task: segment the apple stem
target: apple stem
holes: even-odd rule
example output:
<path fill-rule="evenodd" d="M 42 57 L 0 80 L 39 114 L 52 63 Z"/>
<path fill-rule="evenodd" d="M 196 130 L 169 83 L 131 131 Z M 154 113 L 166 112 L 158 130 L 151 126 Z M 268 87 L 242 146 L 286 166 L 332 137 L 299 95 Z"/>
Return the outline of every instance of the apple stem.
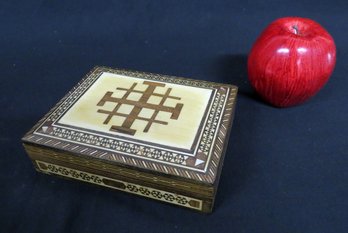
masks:
<path fill-rule="evenodd" d="M 291 28 L 293 28 L 296 35 L 298 35 L 299 34 L 297 25 L 293 25 L 293 27 Z"/>

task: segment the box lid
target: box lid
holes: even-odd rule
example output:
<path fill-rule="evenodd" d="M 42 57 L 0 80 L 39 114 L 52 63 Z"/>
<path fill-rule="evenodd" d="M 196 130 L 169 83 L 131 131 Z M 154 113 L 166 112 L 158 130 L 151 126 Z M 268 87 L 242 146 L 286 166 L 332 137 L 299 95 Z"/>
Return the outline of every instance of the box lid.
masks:
<path fill-rule="evenodd" d="M 228 133 L 232 122 L 237 91 L 235 86 L 155 74 L 113 69 L 102 67 L 96 67 L 88 74 L 42 119 L 23 137 L 23 142 L 32 143 L 112 163 L 161 173 L 205 183 L 213 184 L 218 175 L 219 168 L 224 156 L 224 150 L 228 142 Z"/>

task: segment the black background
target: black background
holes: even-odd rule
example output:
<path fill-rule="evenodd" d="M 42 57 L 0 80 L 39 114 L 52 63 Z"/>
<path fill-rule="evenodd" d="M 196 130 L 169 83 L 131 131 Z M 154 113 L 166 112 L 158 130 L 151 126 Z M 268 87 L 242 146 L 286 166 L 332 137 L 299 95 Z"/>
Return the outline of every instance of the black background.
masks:
<path fill-rule="evenodd" d="M 28 1 L 14 1 L 0 1 L 0 104 L 1 108 L 0 123 L 0 188 L 0 232 L 203 232 L 348 232 L 348 206 L 348 108 L 347 90 L 348 32 L 348 1 L 307 0 L 297 1 L 129 1 L 70 1 L 66 0 Z M 207 215 L 123 193 L 44 175 L 35 172 L 21 145 L 20 138 L 30 128 L 95 65 L 99 65 L 179 76 L 235 84 L 240 87 L 237 109 L 215 207 L 213 214 Z M 292 108 L 280 109 L 272 107 L 259 100 L 250 87 L 247 80 L 246 63 L 247 55 L 260 32 L 274 19 L 285 16 L 300 16 L 314 19 L 324 26 L 334 38 L 337 46 L 337 64 L 331 79 L 321 92 L 305 104 Z"/>

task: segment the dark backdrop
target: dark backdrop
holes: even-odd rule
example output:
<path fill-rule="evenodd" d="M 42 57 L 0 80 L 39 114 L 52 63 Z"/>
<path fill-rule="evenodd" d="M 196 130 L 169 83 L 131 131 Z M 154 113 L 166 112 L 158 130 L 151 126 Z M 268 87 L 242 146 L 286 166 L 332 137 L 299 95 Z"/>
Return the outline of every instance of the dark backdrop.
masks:
<path fill-rule="evenodd" d="M 0 104 L 1 108 L 0 123 L 0 188 L 0 232 L 231 232 L 348 232 L 348 206 L 348 124 L 347 71 L 348 51 L 348 5 L 347 1 L 308 0 L 294 1 L 202 1 L 70 1 L 66 0 L 22 1 L 0 1 Z M 154 201 L 81 183 L 64 180 L 36 173 L 21 146 L 20 137 L 32 126 L 74 85 L 95 65 L 99 65 L 180 76 L 235 84 L 240 87 L 237 109 L 214 211 L 212 215 L 205 215 Z M 269 106 L 258 99 L 247 82 L 246 63 L 247 55 L 253 43 L 263 28 L 276 18 L 295 15 L 312 18 L 322 24 L 334 36 L 338 52 L 336 69 L 329 82 L 321 92 L 307 103 L 293 108 L 280 109 Z"/>

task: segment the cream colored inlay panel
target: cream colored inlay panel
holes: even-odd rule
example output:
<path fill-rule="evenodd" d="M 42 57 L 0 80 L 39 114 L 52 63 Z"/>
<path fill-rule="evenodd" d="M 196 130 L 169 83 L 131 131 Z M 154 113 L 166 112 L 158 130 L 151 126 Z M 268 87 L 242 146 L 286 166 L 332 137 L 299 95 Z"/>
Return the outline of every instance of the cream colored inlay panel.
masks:
<path fill-rule="evenodd" d="M 59 123 L 121 136 L 184 149 L 190 149 L 192 145 L 212 93 L 212 90 L 194 87 L 183 86 L 175 84 L 158 82 L 108 73 L 103 73 L 99 78 L 87 91 L 62 117 L 58 122 Z M 133 91 L 126 93 L 133 85 Z M 171 97 L 163 98 L 167 93 Z M 153 122 L 149 124 L 151 117 Z M 115 110 L 116 106 L 120 107 Z"/>

